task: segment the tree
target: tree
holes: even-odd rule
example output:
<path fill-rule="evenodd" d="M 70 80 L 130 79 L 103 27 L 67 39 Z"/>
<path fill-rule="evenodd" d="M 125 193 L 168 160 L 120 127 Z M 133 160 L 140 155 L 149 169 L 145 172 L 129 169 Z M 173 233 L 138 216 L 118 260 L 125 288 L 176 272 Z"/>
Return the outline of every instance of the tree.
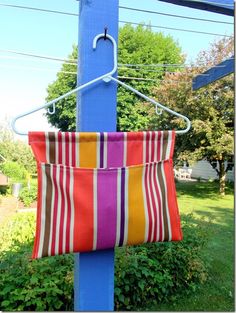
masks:
<path fill-rule="evenodd" d="M 233 79 L 232 74 L 226 77 L 196 91 L 192 91 L 191 86 L 192 78 L 198 74 L 204 71 L 204 68 L 209 68 L 232 56 L 233 54 L 233 38 L 226 38 L 213 43 L 208 51 L 204 51 L 199 54 L 195 65 L 190 69 L 186 69 L 176 74 L 166 74 L 163 84 L 154 89 L 157 100 L 169 107 L 189 117 L 192 123 L 192 128 L 190 132 L 183 136 L 179 136 L 176 143 L 177 147 L 177 160 L 191 163 L 204 158 L 208 160 L 216 170 L 219 177 L 221 195 L 225 195 L 225 180 L 227 170 L 232 169 L 233 145 L 233 129 L 234 125 L 233 118 L 234 114 L 233 95 Z M 149 112 L 152 117 L 151 125 L 158 123 L 163 127 L 184 127 L 183 121 L 164 115 L 161 120 L 153 115 L 153 112 Z"/>
<path fill-rule="evenodd" d="M 166 69 L 164 65 L 155 70 L 155 67 L 141 67 L 135 65 L 137 64 L 158 64 L 181 63 L 184 57 L 181 53 L 181 49 L 171 36 L 165 36 L 161 33 L 156 33 L 152 32 L 150 27 L 139 26 L 135 28 L 129 25 L 126 25 L 120 29 L 119 36 L 119 42 L 118 57 L 119 67 L 118 74 L 121 79 L 140 91 L 151 96 L 153 87 L 163 78 Z M 143 101 L 139 99 L 131 92 L 119 86 L 118 89 L 118 109 L 117 107 L 118 117 L 117 126 L 118 130 L 136 130 L 148 127 L 149 117 L 146 113 L 148 108 L 143 105 Z M 76 99 L 76 94 L 58 102 L 56 106 L 56 113 L 53 115 L 46 113 L 48 119 L 51 124 L 63 131 L 74 131 L 76 127 L 75 123 Z M 72 64 L 64 63 L 61 71 L 57 74 L 57 78 L 53 83 L 48 86 L 48 90 L 47 102 L 69 91 L 76 87 L 76 75 L 68 74 L 77 71 L 76 66 Z M 72 54 L 68 58 L 77 60 L 77 49 L 74 45 Z M 132 77 L 139 77 L 147 79 L 143 81 L 129 78 Z M 133 64 L 133 66 L 127 66 L 127 64 Z"/>
<path fill-rule="evenodd" d="M 0 154 L 1 156 L 0 163 L 4 161 L 9 162 L 14 162 L 25 169 L 29 174 L 35 174 L 36 172 L 36 163 L 30 148 L 27 144 L 20 140 L 15 140 L 14 137 L 13 133 L 6 127 L 2 125 L 0 127 Z"/>

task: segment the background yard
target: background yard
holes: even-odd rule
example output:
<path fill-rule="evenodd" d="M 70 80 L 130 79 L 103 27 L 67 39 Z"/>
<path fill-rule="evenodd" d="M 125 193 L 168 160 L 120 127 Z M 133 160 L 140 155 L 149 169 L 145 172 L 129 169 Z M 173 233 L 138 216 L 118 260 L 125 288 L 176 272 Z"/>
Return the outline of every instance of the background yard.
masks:
<path fill-rule="evenodd" d="M 218 185 L 214 182 L 179 182 L 176 184 L 178 195 L 178 200 L 180 212 L 184 218 L 189 213 L 187 223 L 197 226 L 193 230 L 199 229 L 206 238 L 206 243 L 200 251 L 200 256 L 207 268 L 207 280 L 203 279 L 203 283 L 195 284 L 189 289 L 183 290 L 171 296 L 169 300 L 155 301 L 149 297 L 143 307 L 129 304 L 125 310 L 126 300 L 123 291 L 116 287 L 116 310 L 171 311 L 234 311 L 234 222 L 233 199 L 233 186 L 228 185 L 226 189 L 226 197 L 218 196 Z M 11 217 L 9 221 L 5 221 L 0 230 L 0 311 L 25 311 L 34 310 L 38 311 L 49 310 L 73 310 L 73 256 L 62 256 L 30 261 L 34 232 L 34 223 L 35 217 L 34 213 L 16 213 L 17 219 Z M 135 294 L 131 280 L 124 284 L 131 299 Z M 123 256 L 121 255 L 116 263 L 119 268 Z M 188 236 L 185 232 L 184 241 L 189 241 Z M 151 284 L 150 278 L 147 278 L 146 285 Z M 140 264 L 137 264 L 137 271 L 141 270 Z M 116 285 L 122 285 L 119 280 Z M 193 263 L 193 268 L 198 265 Z M 145 286 L 143 293 L 147 291 Z M 151 271 L 148 266 L 146 270 Z M 153 243 L 150 248 L 153 249 Z M 130 284 L 130 288 L 126 287 Z"/>

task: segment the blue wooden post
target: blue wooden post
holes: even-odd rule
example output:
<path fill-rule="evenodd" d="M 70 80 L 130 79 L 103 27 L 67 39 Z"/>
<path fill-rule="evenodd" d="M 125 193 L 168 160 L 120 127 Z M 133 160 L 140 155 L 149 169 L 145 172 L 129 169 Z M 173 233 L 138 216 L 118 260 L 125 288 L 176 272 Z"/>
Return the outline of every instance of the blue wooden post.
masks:
<path fill-rule="evenodd" d="M 83 84 L 113 69 L 113 50 L 112 43 L 108 40 L 99 39 L 95 52 L 92 48 L 93 38 L 98 34 L 104 32 L 104 28 L 107 27 L 109 33 L 117 42 L 118 34 L 118 4 L 119 0 L 80 0 L 79 19 L 78 75 L 78 84 Z M 114 307 L 114 249 L 100 251 L 76 254 L 75 257 L 74 282 L 74 311 L 113 311 Z M 116 100 L 117 86 L 112 82 L 100 82 L 82 91 L 78 96 L 77 101 L 77 130 L 82 131 L 116 131 Z"/>

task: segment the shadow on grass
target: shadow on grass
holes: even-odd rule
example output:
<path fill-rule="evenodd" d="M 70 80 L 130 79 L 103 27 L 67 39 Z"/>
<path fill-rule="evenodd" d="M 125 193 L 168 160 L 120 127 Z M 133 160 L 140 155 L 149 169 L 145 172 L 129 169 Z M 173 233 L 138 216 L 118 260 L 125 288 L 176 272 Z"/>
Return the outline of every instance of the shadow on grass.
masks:
<path fill-rule="evenodd" d="M 216 199 L 220 197 L 219 190 L 219 183 L 217 182 L 198 182 L 185 181 L 181 182 L 176 182 L 176 187 L 178 195 L 185 195 L 190 196 L 194 198 L 207 199 L 205 198 L 212 199 Z M 231 183 L 227 183 L 226 186 L 226 194 L 233 194 L 233 184 Z"/>

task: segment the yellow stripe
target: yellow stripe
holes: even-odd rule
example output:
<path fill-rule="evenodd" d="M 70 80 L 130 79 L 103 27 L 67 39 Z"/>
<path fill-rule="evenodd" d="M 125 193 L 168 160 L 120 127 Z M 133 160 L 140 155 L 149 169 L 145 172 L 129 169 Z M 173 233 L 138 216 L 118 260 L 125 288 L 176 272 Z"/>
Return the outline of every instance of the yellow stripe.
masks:
<path fill-rule="evenodd" d="M 79 144 L 79 165 L 80 167 L 91 168 L 96 168 L 97 164 L 96 160 L 97 156 L 96 147 L 97 149 L 97 137 L 96 133 L 80 133 Z"/>
<path fill-rule="evenodd" d="M 128 210 L 129 214 L 128 229 L 128 237 L 127 244 L 129 245 L 143 243 L 145 239 L 145 212 L 143 195 L 142 184 L 142 167 L 135 167 L 129 169 L 129 186 L 128 190 L 129 194 L 128 201 Z"/>

